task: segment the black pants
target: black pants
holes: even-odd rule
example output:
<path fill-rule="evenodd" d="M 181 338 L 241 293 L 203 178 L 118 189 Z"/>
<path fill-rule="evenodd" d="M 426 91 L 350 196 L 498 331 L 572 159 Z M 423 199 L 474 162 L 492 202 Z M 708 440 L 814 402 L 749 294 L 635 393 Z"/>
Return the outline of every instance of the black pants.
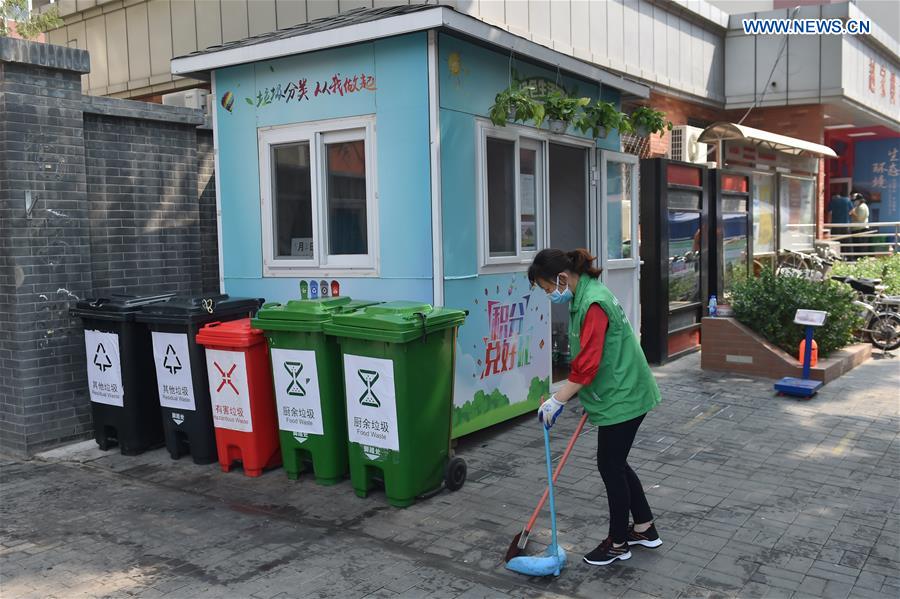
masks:
<path fill-rule="evenodd" d="M 598 469 L 604 482 L 608 499 L 610 515 L 609 535 L 616 544 L 626 542 L 629 516 L 630 511 L 636 524 L 652 521 L 653 517 L 639 478 L 627 463 L 627 457 L 638 429 L 644 418 L 643 415 L 634 419 L 614 425 L 598 427 L 598 438 L 597 459 Z"/>

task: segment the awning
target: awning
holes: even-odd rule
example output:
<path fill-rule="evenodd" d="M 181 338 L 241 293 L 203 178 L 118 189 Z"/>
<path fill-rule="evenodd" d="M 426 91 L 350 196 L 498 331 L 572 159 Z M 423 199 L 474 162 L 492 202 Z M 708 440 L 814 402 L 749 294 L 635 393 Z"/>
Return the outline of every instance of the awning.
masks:
<path fill-rule="evenodd" d="M 697 141 L 704 143 L 711 143 L 729 140 L 744 140 L 779 151 L 795 155 L 804 154 L 837 158 L 836 154 L 830 147 L 737 124 L 725 122 L 717 122 L 704 129 Z"/>

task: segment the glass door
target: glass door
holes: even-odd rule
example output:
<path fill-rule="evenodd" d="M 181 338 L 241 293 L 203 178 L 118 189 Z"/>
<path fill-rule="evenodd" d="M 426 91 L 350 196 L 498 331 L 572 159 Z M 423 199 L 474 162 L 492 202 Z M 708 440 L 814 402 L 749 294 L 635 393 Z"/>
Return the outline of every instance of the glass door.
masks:
<path fill-rule="evenodd" d="M 599 154 L 599 165 L 601 185 L 599 207 L 599 235 L 597 242 L 600 252 L 600 264 L 603 271 L 602 280 L 617 298 L 636 334 L 640 335 L 640 264 L 638 230 L 638 177 L 639 167 L 638 156 L 603 150 Z"/>
<path fill-rule="evenodd" d="M 762 269 L 767 267 L 774 270 L 775 264 L 777 215 L 776 210 L 775 175 L 770 173 L 754 172 L 751 179 L 752 249 L 753 274 L 758 275 Z"/>
<path fill-rule="evenodd" d="M 566 251 L 582 248 L 591 248 L 590 211 L 588 173 L 589 148 L 558 143 L 550 143 L 548 155 L 549 225 L 549 241 L 548 246 Z M 551 304 L 552 383 L 562 382 L 569 376 L 572 355 L 568 339 L 569 305 Z"/>

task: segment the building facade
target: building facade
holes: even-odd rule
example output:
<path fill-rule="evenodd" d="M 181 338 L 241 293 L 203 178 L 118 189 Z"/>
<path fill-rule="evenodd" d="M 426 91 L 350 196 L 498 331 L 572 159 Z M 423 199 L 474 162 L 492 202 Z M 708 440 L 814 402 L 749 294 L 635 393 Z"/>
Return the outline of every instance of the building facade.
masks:
<path fill-rule="evenodd" d="M 442 4 L 560 52 L 691 97 L 701 102 L 721 103 L 724 99 L 724 35 L 728 22 L 727 14 L 705 2 L 677 2 L 666 0 L 571 1 L 503 0 L 449 0 Z M 216 45 L 258 35 L 359 8 L 424 3 L 399 0 L 59 0 L 57 4 L 66 25 L 48 34 L 50 43 L 86 49 L 92 54 L 92 70 L 83 80 L 85 93 L 141 99 L 198 85 L 198 81 L 170 75 L 169 59 Z"/>

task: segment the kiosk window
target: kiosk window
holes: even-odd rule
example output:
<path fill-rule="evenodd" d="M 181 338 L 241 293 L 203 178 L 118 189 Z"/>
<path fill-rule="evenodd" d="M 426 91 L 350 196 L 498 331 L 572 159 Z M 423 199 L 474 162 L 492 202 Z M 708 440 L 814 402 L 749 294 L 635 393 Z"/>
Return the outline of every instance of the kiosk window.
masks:
<path fill-rule="evenodd" d="M 483 126 L 482 131 L 483 138 L 481 162 L 481 216 L 482 266 L 512 264 L 519 266 L 530 261 L 541 245 L 543 233 L 542 213 L 544 206 L 545 163 L 543 159 L 544 142 L 519 136 L 512 126 L 503 131 Z"/>
<path fill-rule="evenodd" d="M 264 273 L 269 276 L 296 275 L 298 269 L 361 270 L 373 271 L 375 267 L 375 249 L 373 245 L 376 223 L 374 206 L 372 140 L 375 121 L 370 118 L 330 121 L 259 130 L 262 215 L 262 228 Z"/>

